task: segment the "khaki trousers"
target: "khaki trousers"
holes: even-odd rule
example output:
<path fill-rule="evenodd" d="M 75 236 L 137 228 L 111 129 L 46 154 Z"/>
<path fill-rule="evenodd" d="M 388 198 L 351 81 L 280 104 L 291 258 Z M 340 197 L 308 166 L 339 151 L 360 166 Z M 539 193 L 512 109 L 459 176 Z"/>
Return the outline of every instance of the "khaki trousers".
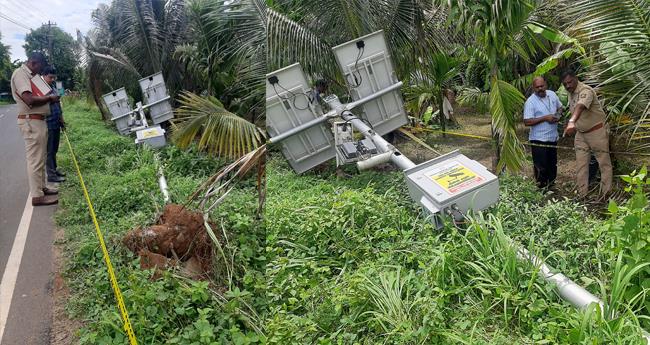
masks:
<path fill-rule="evenodd" d="M 577 188 L 580 196 L 586 196 L 588 192 L 589 164 L 591 154 L 590 150 L 594 150 L 594 155 L 598 162 L 601 174 L 600 193 L 605 194 L 611 191 L 613 174 L 611 161 L 609 153 L 609 146 L 607 128 L 603 127 L 590 133 L 584 133 L 576 132 L 574 144 L 576 148 L 577 178 Z"/>
<path fill-rule="evenodd" d="M 26 153 L 27 169 L 29 179 L 30 193 L 32 197 L 39 197 L 44 195 L 43 189 L 46 187 L 45 178 L 45 165 L 47 149 L 47 126 L 45 121 L 33 119 L 18 119 L 18 125 L 22 134 L 25 144 Z"/>

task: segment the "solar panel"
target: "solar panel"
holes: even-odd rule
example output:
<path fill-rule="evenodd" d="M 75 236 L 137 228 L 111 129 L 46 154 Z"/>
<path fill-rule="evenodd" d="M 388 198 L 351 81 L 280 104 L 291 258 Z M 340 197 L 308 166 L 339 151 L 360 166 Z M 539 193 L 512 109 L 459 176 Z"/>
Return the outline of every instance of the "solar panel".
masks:
<path fill-rule="evenodd" d="M 111 115 L 111 120 L 115 122 L 118 132 L 123 135 L 126 135 L 130 133 L 128 124 L 129 118 L 128 114 L 132 113 L 132 109 L 129 103 L 127 94 L 124 87 L 103 95 L 102 97 Z"/>
<path fill-rule="evenodd" d="M 267 130 L 271 137 L 276 136 L 316 118 L 322 116 L 310 102 L 309 94 L 311 90 L 306 77 L 299 63 L 297 63 L 268 74 L 266 82 L 266 120 Z M 307 129 L 289 137 L 282 141 L 282 153 L 297 173 L 301 173 L 335 157 L 334 142 L 329 126 L 325 123 Z"/>
<path fill-rule="evenodd" d="M 159 124 L 165 121 L 171 120 L 173 117 L 173 113 L 171 104 L 169 100 L 161 101 L 169 96 L 167 90 L 161 71 L 157 73 L 139 80 L 139 84 L 143 94 L 145 105 L 157 103 L 148 107 L 152 120 L 153 124 Z"/>
<path fill-rule="evenodd" d="M 332 48 L 340 68 L 351 91 L 353 99 L 357 100 L 386 88 L 398 82 L 382 30 L 370 34 L 350 41 Z M 408 123 L 408 121 L 400 91 L 396 90 L 362 105 L 361 117 L 368 121 L 375 131 L 381 135 L 388 133 Z"/>

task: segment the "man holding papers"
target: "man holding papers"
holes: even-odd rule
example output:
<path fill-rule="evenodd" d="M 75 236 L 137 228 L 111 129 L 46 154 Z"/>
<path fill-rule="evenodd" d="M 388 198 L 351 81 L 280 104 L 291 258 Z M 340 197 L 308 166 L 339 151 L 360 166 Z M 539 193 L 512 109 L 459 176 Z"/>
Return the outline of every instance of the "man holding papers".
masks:
<path fill-rule="evenodd" d="M 29 178 L 30 193 L 33 206 L 50 205 L 58 203 L 57 191 L 46 188 L 45 179 L 45 163 L 47 148 L 47 128 L 45 120 L 50 111 L 49 103 L 59 101 L 59 96 L 47 95 L 49 88 L 43 89 L 42 85 L 48 86 L 39 75 L 42 69 L 47 64 L 45 56 L 39 52 L 34 52 L 29 55 L 27 62 L 13 72 L 11 80 L 12 94 L 18 108 L 18 117 L 17 122 L 25 142 L 28 178 Z"/>

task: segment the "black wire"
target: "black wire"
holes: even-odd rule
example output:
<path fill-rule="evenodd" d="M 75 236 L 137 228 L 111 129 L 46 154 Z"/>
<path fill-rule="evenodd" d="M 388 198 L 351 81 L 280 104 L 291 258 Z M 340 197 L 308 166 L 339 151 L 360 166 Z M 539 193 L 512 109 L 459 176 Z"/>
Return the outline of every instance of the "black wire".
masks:
<path fill-rule="evenodd" d="M 360 86 L 362 82 L 362 75 L 358 70 L 358 63 L 361 57 L 362 57 L 365 50 L 365 47 L 361 47 L 358 54 L 355 62 L 353 71 L 351 73 L 348 77 L 348 83 L 350 84 L 351 88 L 356 88 Z M 355 84 L 354 85 L 350 82 L 349 77 L 352 76 L 354 80 Z M 354 74 L 356 73 L 357 75 Z M 358 79 L 357 77 L 358 74 Z"/>
<path fill-rule="evenodd" d="M 285 100 L 291 100 L 292 102 L 293 107 L 299 110 L 305 110 L 309 109 L 309 104 L 311 104 L 312 103 L 308 95 L 304 93 L 300 93 L 300 95 L 302 95 L 306 98 L 308 103 L 306 107 L 305 108 L 301 108 L 297 106 L 296 102 L 297 94 L 285 88 L 281 85 L 278 82 L 277 85 L 283 90 L 291 95 L 292 96 L 286 97 L 282 97 L 277 91 L 275 84 L 272 84 L 274 91 L 279 98 Z"/>

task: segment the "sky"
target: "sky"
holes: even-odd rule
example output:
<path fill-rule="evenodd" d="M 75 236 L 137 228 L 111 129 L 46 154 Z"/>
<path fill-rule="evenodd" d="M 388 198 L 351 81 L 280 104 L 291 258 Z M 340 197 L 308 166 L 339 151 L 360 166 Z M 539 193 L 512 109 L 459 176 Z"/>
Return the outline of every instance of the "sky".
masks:
<path fill-rule="evenodd" d="M 78 29 L 85 35 L 91 27 L 91 12 L 102 3 L 109 3 L 111 0 L 42 0 L 31 2 L 20 0 L 0 0 L 0 30 L 2 43 L 10 46 L 12 61 L 16 59 L 26 60 L 25 52 L 23 48 L 25 34 L 29 32 L 24 26 L 36 29 L 49 21 L 56 23 L 58 27 L 72 35 L 76 40 L 76 30 Z M 8 17 L 22 25 L 15 24 L 2 17 Z"/>

